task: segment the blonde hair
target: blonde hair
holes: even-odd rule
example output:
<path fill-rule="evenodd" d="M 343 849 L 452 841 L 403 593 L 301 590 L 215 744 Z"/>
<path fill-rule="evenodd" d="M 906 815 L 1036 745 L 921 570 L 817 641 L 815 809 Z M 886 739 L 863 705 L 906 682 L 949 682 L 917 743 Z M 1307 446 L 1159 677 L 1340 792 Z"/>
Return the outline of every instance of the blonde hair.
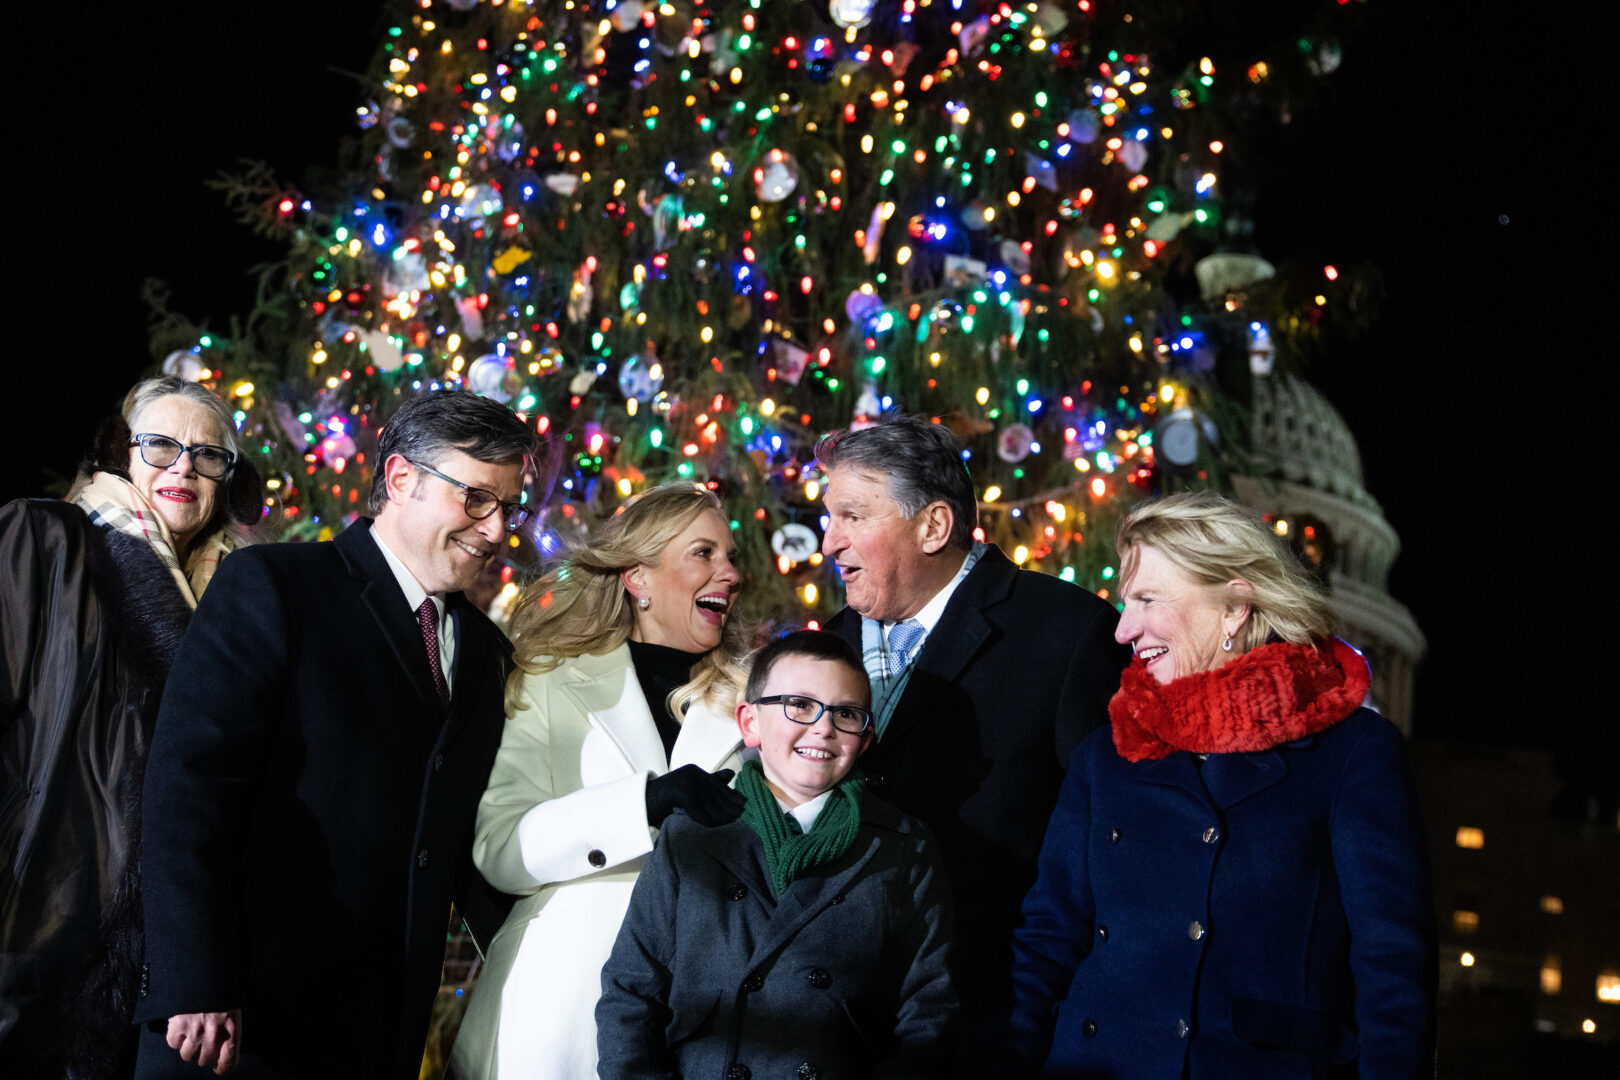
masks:
<path fill-rule="evenodd" d="M 1332 618 L 1325 596 L 1256 511 L 1208 491 L 1168 496 L 1138 505 L 1121 519 L 1116 534 L 1116 548 L 1121 558 L 1120 591 L 1124 592 L 1136 570 L 1140 546 L 1148 545 L 1200 585 L 1221 588 L 1236 579 L 1248 584 L 1249 617 L 1233 639 L 1242 652 L 1275 640 L 1308 646 L 1332 633 Z"/>
<path fill-rule="evenodd" d="M 516 668 L 506 684 L 507 710 L 516 709 L 525 675 L 551 671 L 568 658 L 608 653 L 628 640 L 634 625 L 633 601 L 621 580 L 621 572 L 639 565 L 655 566 L 668 545 L 706 510 L 724 514 L 718 498 L 705 488 L 690 483 L 674 483 L 652 488 L 633 498 L 592 536 L 568 552 L 564 563 L 525 589 L 514 606 L 510 622 Z M 749 638 L 736 615 L 727 617 L 720 644 L 694 666 L 690 682 L 671 693 L 667 705 L 679 717 L 695 701 L 708 700 L 717 712 L 729 712 L 747 677 L 743 658 Z"/>

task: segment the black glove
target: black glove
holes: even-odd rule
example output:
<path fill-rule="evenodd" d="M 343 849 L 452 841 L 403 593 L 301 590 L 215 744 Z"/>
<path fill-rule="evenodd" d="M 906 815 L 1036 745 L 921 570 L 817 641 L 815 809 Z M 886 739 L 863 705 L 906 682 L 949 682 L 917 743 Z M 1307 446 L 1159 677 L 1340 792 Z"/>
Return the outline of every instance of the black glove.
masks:
<path fill-rule="evenodd" d="M 728 768 L 711 774 L 693 764 L 687 764 L 667 774 L 650 779 L 646 785 L 646 805 L 648 824 L 655 828 L 660 826 L 674 809 L 682 809 L 697 823 L 707 828 L 731 822 L 741 815 L 745 802 L 744 797 L 727 785 L 735 773 Z"/>

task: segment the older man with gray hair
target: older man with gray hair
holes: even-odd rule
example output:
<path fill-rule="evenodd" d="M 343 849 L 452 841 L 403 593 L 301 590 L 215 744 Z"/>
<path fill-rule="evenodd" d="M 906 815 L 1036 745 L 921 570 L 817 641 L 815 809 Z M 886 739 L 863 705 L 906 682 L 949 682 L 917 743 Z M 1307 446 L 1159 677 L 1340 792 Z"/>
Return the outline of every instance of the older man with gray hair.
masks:
<path fill-rule="evenodd" d="M 928 824 L 937 836 L 952 884 L 959 928 L 957 974 L 967 1032 L 1010 1002 L 1010 941 L 1023 895 L 1035 879 L 1037 854 L 1070 756 L 1084 736 L 1107 722 L 1107 705 L 1130 654 L 1112 639 L 1118 613 L 1096 595 L 1047 575 L 1022 571 L 993 545 L 974 541 L 978 505 L 959 444 L 943 425 L 898 415 L 877 425 L 829 434 L 817 446 L 817 459 L 826 473 L 824 554 L 838 565 L 848 604 L 827 626 L 857 647 L 873 680 L 876 743 L 862 762 L 874 792 Z"/>

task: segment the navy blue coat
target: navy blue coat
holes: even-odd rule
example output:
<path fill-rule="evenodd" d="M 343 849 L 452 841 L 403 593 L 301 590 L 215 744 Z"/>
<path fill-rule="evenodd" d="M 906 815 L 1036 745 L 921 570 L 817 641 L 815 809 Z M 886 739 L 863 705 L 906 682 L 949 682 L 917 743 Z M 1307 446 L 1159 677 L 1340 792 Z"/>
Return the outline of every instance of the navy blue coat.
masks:
<path fill-rule="evenodd" d="M 1387 720 L 1364 708 L 1319 735 L 1257 753 L 1214 754 L 1204 762 L 1186 751 L 1130 764 L 1119 757 L 1107 730 L 1085 741 L 1070 768 L 1041 855 L 1038 881 L 1024 902 L 1025 923 L 1015 936 L 1015 1043 L 1027 1069 L 1053 1078 L 1300 1078 L 1320 1076 L 1409 1079 L 1432 1074 L 1434 934 L 1424 834 L 1400 735 Z"/>
<path fill-rule="evenodd" d="M 474 818 L 505 724 L 502 695 L 510 648 L 496 627 L 458 593 L 446 599 L 459 633 L 449 712 L 438 705 L 421 630 L 364 518 L 330 543 L 256 545 L 224 560 L 189 626 L 167 683 L 145 777 L 143 866 L 147 972 L 135 1019 L 154 1022 L 142 1033 L 138 1077 L 208 1076 L 164 1045 L 163 1020 L 175 1014 L 244 1008 L 243 1076 L 416 1078 L 440 973 L 452 898 L 467 917 L 489 890 L 470 863 Z"/>
<path fill-rule="evenodd" d="M 747 1077 L 822 1080 L 855 1077 L 932 1079 L 940 1076 L 957 1005 L 947 966 L 952 924 L 949 897 L 933 843 L 924 829 L 877 799 L 864 798 L 860 831 L 844 856 L 793 882 L 780 900 L 772 892 L 761 840 L 744 821 L 705 830 L 680 813 L 669 818 L 636 884 L 629 910 L 603 974 L 597 1017 L 601 1080 Z"/>

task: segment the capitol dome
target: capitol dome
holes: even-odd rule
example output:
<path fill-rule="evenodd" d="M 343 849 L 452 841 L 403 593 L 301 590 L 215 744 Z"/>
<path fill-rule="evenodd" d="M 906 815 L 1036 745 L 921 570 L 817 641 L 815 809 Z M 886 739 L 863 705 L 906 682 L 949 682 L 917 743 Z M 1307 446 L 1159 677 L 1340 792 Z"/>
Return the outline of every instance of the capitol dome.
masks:
<path fill-rule="evenodd" d="M 1410 611 L 1387 593 L 1387 576 L 1400 548 L 1399 538 L 1364 485 L 1358 443 L 1337 411 L 1309 382 L 1281 372 L 1253 378 L 1247 473 L 1233 478 L 1234 495 L 1272 520 L 1330 588 L 1330 603 L 1344 636 L 1366 655 L 1373 672 L 1373 704 L 1407 734 L 1411 733 L 1412 687 L 1415 667 L 1427 644 Z"/>

